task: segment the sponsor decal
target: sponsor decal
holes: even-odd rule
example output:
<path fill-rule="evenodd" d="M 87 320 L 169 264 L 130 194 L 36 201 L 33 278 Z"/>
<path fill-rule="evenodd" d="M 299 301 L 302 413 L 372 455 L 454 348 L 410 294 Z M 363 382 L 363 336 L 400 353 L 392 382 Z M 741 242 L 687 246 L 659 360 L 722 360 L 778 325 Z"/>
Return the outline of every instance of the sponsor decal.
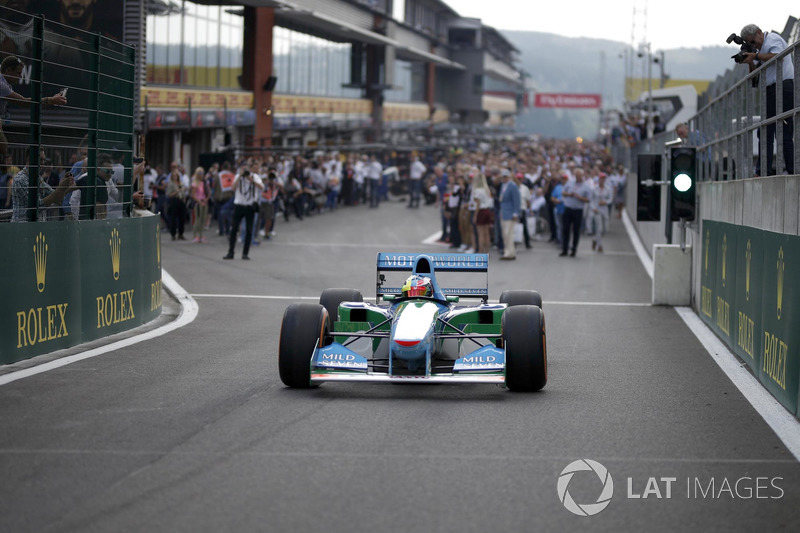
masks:
<path fill-rule="evenodd" d="M 97 323 L 96 327 L 99 329 L 130 320 L 135 318 L 134 303 L 134 289 L 129 289 L 96 297 Z M 109 242 L 111 258 L 112 273 L 115 281 L 119 281 L 121 269 L 121 247 L 122 241 L 118 229 L 113 228 Z M 155 287 L 151 284 L 151 308 L 153 304 L 153 294 Z M 160 285 L 159 287 L 159 302 L 160 300 Z"/>
<path fill-rule="evenodd" d="M 69 336 L 66 324 L 66 313 L 69 303 L 63 303 L 44 307 L 32 308 L 27 311 L 21 311 L 17 313 L 17 320 L 18 340 L 17 349 L 56 339 Z"/>
<path fill-rule="evenodd" d="M 387 253 L 385 254 L 379 254 L 378 264 L 379 268 L 412 268 L 416 259 L 422 255 L 426 255 L 433 260 L 434 265 L 434 269 L 447 270 L 457 269 L 474 270 L 484 270 L 488 268 L 488 258 L 486 254 L 395 254 Z"/>
<path fill-rule="evenodd" d="M 154 311 L 162 306 L 162 280 L 158 280 L 151 284 L 151 302 L 150 311 Z"/>
<path fill-rule="evenodd" d="M 783 293 L 784 281 L 785 263 L 783 246 L 781 247 L 778 254 L 777 269 L 777 317 L 780 321 L 782 313 Z"/>
<path fill-rule="evenodd" d="M 115 227 L 112 231 L 109 243 L 111 254 L 112 266 L 114 281 L 119 280 L 120 274 L 120 261 L 121 241 L 118 230 Z"/>
<path fill-rule="evenodd" d="M 481 296 L 488 295 L 488 289 L 476 288 L 442 288 L 441 291 L 446 296 L 452 295 L 463 296 Z M 402 291 L 402 287 L 380 287 L 380 294 L 400 294 Z"/>
<path fill-rule="evenodd" d="M 541 93 L 537 93 L 535 97 L 535 107 L 542 108 L 597 108 L 601 107 L 602 98 L 600 94 Z"/>
<path fill-rule="evenodd" d="M 750 298 L 750 285 L 751 265 L 752 255 L 751 242 L 749 238 L 746 245 L 745 260 L 746 265 L 745 272 L 745 296 L 747 302 Z"/>
<path fill-rule="evenodd" d="M 18 341 L 16 346 L 18 349 L 69 336 L 67 325 L 67 315 L 68 303 L 57 303 L 50 305 L 32 308 L 17 312 L 17 333 Z M 40 232 L 36 238 L 33 250 L 36 285 L 38 293 L 44 293 L 46 286 L 47 255 L 49 248 L 44 233 Z"/>
<path fill-rule="evenodd" d="M 457 360 L 454 365 L 454 372 L 474 370 L 502 370 L 504 367 L 504 363 L 502 359 L 494 355 L 488 354 L 482 355 L 471 355 L 465 356 Z"/>
<path fill-rule="evenodd" d="M 726 262 L 727 256 L 727 234 L 723 234 L 722 253 L 722 284 L 724 288 L 726 285 L 726 280 L 727 260 Z"/>
<path fill-rule="evenodd" d="M 160 220 L 156 225 L 155 231 L 156 243 L 157 259 L 157 263 L 160 269 L 161 263 L 161 240 L 160 236 L 161 226 Z"/>
<path fill-rule="evenodd" d="M 354 354 L 345 354 L 332 351 L 320 351 L 316 364 L 317 367 L 337 369 L 345 369 L 368 370 L 368 365 L 366 359 Z"/>
<path fill-rule="evenodd" d="M 44 234 L 40 232 L 35 241 L 36 243 L 33 248 L 35 268 L 36 273 L 37 289 L 39 293 L 43 292 L 45 288 L 47 254 L 48 248 Z"/>

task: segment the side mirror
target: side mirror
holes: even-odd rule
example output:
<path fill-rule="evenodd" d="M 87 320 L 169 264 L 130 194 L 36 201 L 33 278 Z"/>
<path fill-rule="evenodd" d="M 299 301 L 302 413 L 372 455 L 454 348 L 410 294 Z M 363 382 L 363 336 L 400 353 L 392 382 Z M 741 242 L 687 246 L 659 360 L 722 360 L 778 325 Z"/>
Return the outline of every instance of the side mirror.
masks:
<path fill-rule="evenodd" d="M 382 298 L 384 301 L 391 302 L 395 301 L 397 298 L 397 296 L 395 295 L 383 295 Z"/>
<path fill-rule="evenodd" d="M 446 296 L 446 300 L 451 303 L 458 303 L 459 301 L 459 296 Z"/>

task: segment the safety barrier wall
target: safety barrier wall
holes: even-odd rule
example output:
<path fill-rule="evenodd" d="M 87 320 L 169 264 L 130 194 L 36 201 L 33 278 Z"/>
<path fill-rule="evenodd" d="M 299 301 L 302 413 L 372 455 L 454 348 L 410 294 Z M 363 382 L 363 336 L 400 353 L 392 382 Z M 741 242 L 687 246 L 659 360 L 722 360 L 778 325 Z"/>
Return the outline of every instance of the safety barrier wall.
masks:
<path fill-rule="evenodd" d="M 73 221 L 9 224 L 0 224 L 0 242 L 4 242 L 4 250 L 0 260 L 0 276 L 4 281 L 4 297 L 0 302 L 0 364 L 6 364 L 91 341 L 130 329 L 157 318 L 161 312 L 161 268 L 159 219 L 156 215 L 103 221 Z"/>
<path fill-rule="evenodd" d="M 800 237 L 722 222 L 702 220 L 702 251 L 699 258 L 700 268 L 700 298 L 699 315 L 715 332 L 751 369 L 760 382 L 792 413 L 798 415 L 798 384 L 800 380 L 800 309 L 800 279 L 797 274 L 800 263 Z"/>

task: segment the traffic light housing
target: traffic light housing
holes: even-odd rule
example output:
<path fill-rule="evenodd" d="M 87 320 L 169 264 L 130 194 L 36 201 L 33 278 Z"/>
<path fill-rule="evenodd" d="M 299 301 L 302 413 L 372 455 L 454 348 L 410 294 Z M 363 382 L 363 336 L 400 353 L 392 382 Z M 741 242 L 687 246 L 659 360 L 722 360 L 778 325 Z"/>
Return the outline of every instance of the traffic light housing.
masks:
<path fill-rule="evenodd" d="M 637 221 L 660 221 L 662 208 L 661 197 L 662 163 L 663 158 L 661 154 L 639 154 L 637 160 Z"/>
<path fill-rule="evenodd" d="M 670 199 L 669 203 L 671 220 L 676 221 L 683 219 L 689 221 L 694 221 L 696 212 L 697 169 L 696 158 L 696 150 L 692 147 L 679 146 L 671 148 L 670 155 Z"/>

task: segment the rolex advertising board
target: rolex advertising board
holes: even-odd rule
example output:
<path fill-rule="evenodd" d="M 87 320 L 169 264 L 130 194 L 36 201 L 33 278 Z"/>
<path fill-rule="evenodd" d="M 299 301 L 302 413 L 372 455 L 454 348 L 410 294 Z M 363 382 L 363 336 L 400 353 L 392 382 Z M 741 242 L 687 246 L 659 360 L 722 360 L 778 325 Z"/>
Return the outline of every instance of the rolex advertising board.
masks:
<path fill-rule="evenodd" d="M 5 296 L 0 302 L 0 363 L 8 363 L 68 347 L 81 342 L 81 303 L 79 278 L 81 262 L 76 256 L 78 245 L 77 223 L 59 224 L 3 224 L 0 228 L 3 242 L 8 244 L 0 258 L 0 271 L 4 280 Z"/>
<path fill-rule="evenodd" d="M 0 301 L 0 364 L 6 364 L 69 347 L 133 328 L 159 316 L 161 311 L 161 278 L 159 221 L 157 216 L 103 221 L 9 224 L 0 225 L 0 239 L 10 245 L 0 260 L 1 271 L 8 280 L 7 297 Z"/>
<path fill-rule="evenodd" d="M 800 237 L 790 236 L 768 232 L 762 232 L 763 252 L 762 273 L 762 304 L 761 359 L 758 376 L 763 385 L 786 407 L 793 413 L 797 413 L 798 401 L 798 379 L 800 379 L 800 355 L 797 350 L 800 345 L 800 310 L 800 285 L 797 274 L 800 270 Z"/>
<path fill-rule="evenodd" d="M 737 235 L 737 227 L 730 224 L 716 222 L 714 225 L 716 229 L 716 273 L 714 285 L 714 296 L 713 300 L 714 312 L 714 330 L 730 347 L 734 344 L 733 314 L 736 282 L 736 263 L 735 258 Z"/>
<path fill-rule="evenodd" d="M 715 298 L 714 294 L 716 278 L 717 228 L 718 223 L 711 221 L 703 220 L 702 229 L 702 240 L 701 279 L 701 295 L 700 316 L 707 324 L 710 328 L 715 328 Z"/>
<path fill-rule="evenodd" d="M 95 274 L 87 280 L 88 300 L 82 311 L 84 328 L 88 331 L 95 329 L 104 336 L 129 329 L 128 321 L 135 321 L 140 313 L 143 292 L 136 278 L 141 278 L 140 263 L 138 259 L 138 246 L 134 244 L 140 240 L 140 227 L 126 224 L 127 220 L 95 221 L 95 226 L 90 235 L 82 235 L 81 244 L 81 257 L 91 264 L 83 265 Z"/>
<path fill-rule="evenodd" d="M 701 299 L 700 316 L 715 332 L 751 369 L 755 375 L 772 395 L 793 413 L 798 414 L 800 370 L 800 326 L 800 281 L 795 273 L 800 271 L 800 237 L 781 234 L 719 222 L 702 220 Z"/>
<path fill-rule="evenodd" d="M 734 342 L 733 347 L 736 354 L 749 365 L 754 374 L 758 374 L 760 366 L 762 349 L 762 324 L 761 320 L 763 273 L 763 254 L 762 231 L 747 227 L 739 227 L 736 245 L 736 256 L 735 311 L 731 317 L 733 331 L 732 335 Z"/>

